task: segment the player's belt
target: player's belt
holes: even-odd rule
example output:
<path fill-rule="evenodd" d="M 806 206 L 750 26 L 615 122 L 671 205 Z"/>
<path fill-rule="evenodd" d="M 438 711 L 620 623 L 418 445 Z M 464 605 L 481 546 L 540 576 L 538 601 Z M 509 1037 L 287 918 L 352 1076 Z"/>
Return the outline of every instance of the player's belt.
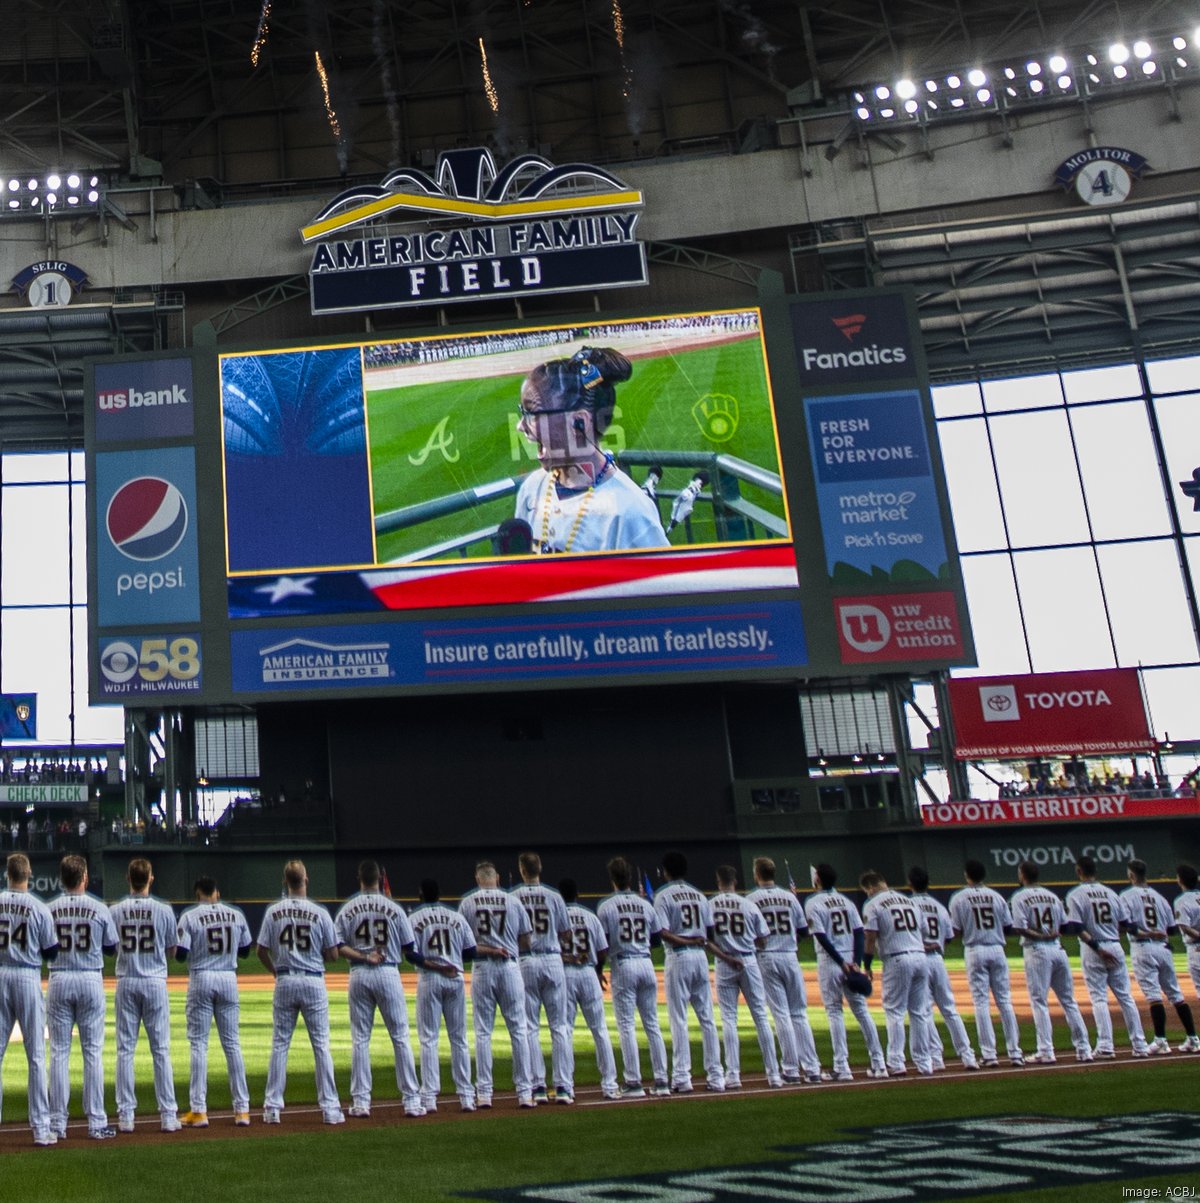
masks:
<path fill-rule="evenodd" d="M 293 976 L 324 977 L 324 971 L 318 970 L 309 970 L 285 968 L 280 968 L 275 971 L 277 976 Z"/>
<path fill-rule="evenodd" d="M 399 962 L 384 961 L 377 963 L 365 962 L 352 964 L 350 968 L 352 972 L 358 969 L 390 968 L 399 968 Z"/>
<path fill-rule="evenodd" d="M 910 949 L 906 950 L 902 950 L 894 953 L 889 953 L 885 959 L 890 959 L 900 957 L 920 954 L 924 955 L 924 949 L 919 950 L 915 949 Z"/>
<path fill-rule="evenodd" d="M 612 959 L 614 962 L 621 961 L 626 961 L 644 959 L 651 959 L 650 953 L 619 953 L 613 955 Z"/>
<path fill-rule="evenodd" d="M 519 953 L 521 958 L 532 957 L 552 957 L 556 956 L 561 958 L 562 954 L 560 950 L 550 950 L 544 951 L 531 950 Z"/>
<path fill-rule="evenodd" d="M 15 971 L 19 970 L 28 971 L 40 971 L 40 963 L 36 965 L 8 964 L 0 965 L 0 972 Z"/>
<path fill-rule="evenodd" d="M 65 973 L 78 974 L 89 973 L 102 975 L 103 971 L 102 968 L 69 967 L 65 966 L 58 968 L 51 968 L 49 976 L 53 977 L 59 974 L 67 974 Z"/>

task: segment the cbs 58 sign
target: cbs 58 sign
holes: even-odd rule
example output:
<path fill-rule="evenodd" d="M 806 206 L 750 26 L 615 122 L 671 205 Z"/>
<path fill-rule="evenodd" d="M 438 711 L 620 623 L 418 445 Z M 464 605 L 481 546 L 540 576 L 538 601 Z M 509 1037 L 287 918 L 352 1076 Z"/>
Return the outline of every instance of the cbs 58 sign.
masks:
<path fill-rule="evenodd" d="M 198 693 L 202 686 L 202 657 L 200 640 L 197 634 L 126 636 L 100 639 L 98 660 L 99 673 L 96 679 L 101 697 Z"/>

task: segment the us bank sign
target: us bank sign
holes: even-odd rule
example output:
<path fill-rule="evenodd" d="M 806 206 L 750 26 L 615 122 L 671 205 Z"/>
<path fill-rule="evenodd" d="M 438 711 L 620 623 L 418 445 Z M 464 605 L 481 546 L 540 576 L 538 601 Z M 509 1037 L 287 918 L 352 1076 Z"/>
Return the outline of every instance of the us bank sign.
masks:
<path fill-rule="evenodd" d="M 645 249 L 635 234 L 644 198 L 601 168 L 577 164 L 556 167 L 538 155 L 523 154 L 498 170 L 489 150 L 476 148 L 442 153 L 434 175 L 410 167 L 390 173 L 378 186 L 356 187 L 335 197 L 301 232 L 304 242 L 314 244 L 310 273 L 311 309 L 316 314 L 459 302 L 490 298 L 615 288 L 647 284 Z"/>

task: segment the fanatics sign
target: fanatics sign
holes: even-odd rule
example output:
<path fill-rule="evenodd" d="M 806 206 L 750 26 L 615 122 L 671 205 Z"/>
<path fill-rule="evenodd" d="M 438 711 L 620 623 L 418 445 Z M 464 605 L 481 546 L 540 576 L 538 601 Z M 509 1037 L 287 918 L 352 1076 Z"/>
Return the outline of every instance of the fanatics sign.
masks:
<path fill-rule="evenodd" d="M 955 756 L 959 759 L 1000 758 L 1079 753 L 1150 751 L 1154 746 L 1136 669 L 1106 669 L 1088 671 L 950 680 L 949 694 L 956 738 Z"/>
<path fill-rule="evenodd" d="M 979 801 L 974 800 L 950 801 L 922 807 L 922 823 L 928 826 L 955 826 L 1143 818 L 1200 814 L 1200 797 L 1173 797 L 1134 798 L 1122 793 L 1074 796 L 1030 796 Z"/>

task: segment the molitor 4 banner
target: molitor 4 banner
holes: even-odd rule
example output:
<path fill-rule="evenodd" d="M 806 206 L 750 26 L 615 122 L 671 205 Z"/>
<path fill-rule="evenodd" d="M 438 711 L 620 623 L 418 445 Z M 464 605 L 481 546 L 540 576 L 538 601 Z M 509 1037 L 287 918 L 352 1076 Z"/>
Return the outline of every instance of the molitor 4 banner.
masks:
<path fill-rule="evenodd" d="M 1149 728 L 1138 672 L 1134 669 L 1099 670 L 950 680 L 949 694 L 955 731 L 955 755 L 958 759 L 999 758 L 1061 754 L 1150 751 L 1156 745 Z"/>
<path fill-rule="evenodd" d="M 313 314 L 471 301 L 488 298 L 615 288 L 647 283 L 644 248 L 635 235 L 643 197 L 603 169 L 579 164 L 556 167 L 538 155 L 524 154 L 498 170 L 488 149 L 474 148 L 442 153 L 434 176 L 410 167 L 390 173 L 379 185 L 353 188 L 334 197 L 301 232 L 305 243 L 316 243 L 309 273 Z M 408 224 L 391 225 L 399 214 Z"/>

